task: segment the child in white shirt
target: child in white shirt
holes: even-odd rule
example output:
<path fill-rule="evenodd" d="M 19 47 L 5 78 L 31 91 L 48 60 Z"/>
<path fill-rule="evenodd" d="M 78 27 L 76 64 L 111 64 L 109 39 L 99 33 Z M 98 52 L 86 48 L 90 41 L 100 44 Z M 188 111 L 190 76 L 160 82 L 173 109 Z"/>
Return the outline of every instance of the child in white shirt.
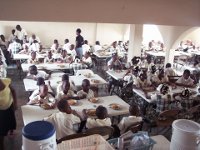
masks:
<path fill-rule="evenodd" d="M 72 59 L 74 61 L 77 54 L 75 48 L 74 44 L 71 44 L 69 50 L 67 52 L 68 54 Z"/>
<path fill-rule="evenodd" d="M 37 52 L 33 51 L 31 53 L 31 58 L 26 61 L 30 64 L 38 64 L 39 62 L 39 61 L 36 57 L 36 53 Z"/>
<path fill-rule="evenodd" d="M 186 69 L 185 71 L 184 69 L 183 75 L 176 81 L 176 85 L 180 86 L 189 87 L 195 87 L 194 80 L 190 78 L 190 71 Z"/>
<path fill-rule="evenodd" d="M 53 52 L 57 52 L 59 49 L 59 44 L 57 39 L 55 39 L 53 45 L 52 44 L 51 49 Z"/>
<path fill-rule="evenodd" d="M 50 116 L 46 118 L 43 119 L 46 121 L 51 122 L 54 126 L 56 130 L 56 139 L 60 139 L 68 135 L 74 134 L 77 132 L 74 129 L 74 125 L 79 123 L 81 122 L 80 117 L 76 112 L 76 111 L 71 109 L 71 108 L 66 100 L 60 100 L 57 105 L 57 109 L 58 108 L 60 112 L 55 113 Z"/>
<path fill-rule="evenodd" d="M 53 63 L 54 62 L 54 58 L 52 56 L 52 52 L 50 51 L 47 52 L 47 57 L 45 57 L 44 62 L 45 63 Z"/>
<path fill-rule="evenodd" d="M 63 50 L 69 51 L 68 50 L 70 49 L 70 45 L 72 44 L 70 44 L 68 39 L 65 39 L 64 43 L 65 41 L 65 44 L 63 46 Z"/>
<path fill-rule="evenodd" d="M 84 79 L 82 82 L 82 90 L 78 91 L 77 96 L 78 94 L 79 99 L 85 99 L 83 98 L 89 99 L 94 98 L 94 93 L 90 88 L 90 81 L 88 79 Z"/>
<path fill-rule="evenodd" d="M 96 52 L 100 50 L 102 50 L 102 46 L 101 46 L 99 41 L 96 41 L 94 47 L 94 52 Z"/>
<path fill-rule="evenodd" d="M 86 52 L 84 56 L 83 58 L 82 56 L 82 63 L 87 65 L 88 67 L 92 66 L 92 58 L 90 56 L 90 52 Z"/>
<path fill-rule="evenodd" d="M 70 58 L 67 54 L 67 51 L 66 50 L 62 50 L 61 55 L 59 59 L 57 59 L 58 62 L 63 63 L 71 63 L 72 61 L 71 56 Z"/>
<path fill-rule="evenodd" d="M 91 52 L 89 51 L 91 50 L 89 44 L 88 46 L 88 42 L 89 41 L 85 40 L 83 45 L 82 46 L 83 54 L 84 56 L 87 52 Z"/>
<path fill-rule="evenodd" d="M 51 95 L 53 94 L 48 93 L 48 87 L 49 86 L 45 85 L 43 86 L 39 89 L 39 93 L 34 97 L 30 97 L 32 98 L 28 100 L 30 101 L 26 104 L 32 105 L 33 104 L 46 104 L 50 106 L 52 108 L 53 108 L 55 103 L 55 98 Z"/>
<path fill-rule="evenodd" d="M 34 65 L 33 65 L 29 67 L 29 71 L 26 78 L 33 79 L 33 80 L 37 80 L 37 78 L 41 77 L 45 79 L 46 81 L 50 76 L 50 75 L 43 71 L 38 71 L 36 66 Z"/>
<path fill-rule="evenodd" d="M 34 42 L 29 46 L 29 51 L 31 52 L 32 51 L 36 52 L 40 52 L 40 45 L 37 40 L 32 41 Z"/>
<path fill-rule="evenodd" d="M 108 116 L 108 113 L 106 108 L 100 105 L 100 107 L 99 105 L 96 109 L 96 113 L 97 119 L 89 118 L 87 118 L 86 127 L 86 128 L 90 129 L 91 128 L 103 126 L 111 126 L 111 120 Z"/>
<path fill-rule="evenodd" d="M 165 76 L 175 76 L 176 75 L 174 70 L 171 68 L 171 64 L 169 63 L 166 64 L 165 72 Z"/>
<path fill-rule="evenodd" d="M 139 112 L 140 110 L 138 106 L 136 105 L 131 105 L 129 108 L 129 115 L 131 116 L 125 117 L 124 116 L 118 125 L 119 130 L 120 128 L 120 134 L 126 133 L 124 132 L 128 129 L 127 128 L 136 123 L 138 123 L 142 121 L 142 117 L 139 117 L 140 112 Z"/>
<path fill-rule="evenodd" d="M 7 76 L 7 72 L 6 67 L 2 60 L 2 55 L 0 55 L 0 78 L 6 78 Z"/>

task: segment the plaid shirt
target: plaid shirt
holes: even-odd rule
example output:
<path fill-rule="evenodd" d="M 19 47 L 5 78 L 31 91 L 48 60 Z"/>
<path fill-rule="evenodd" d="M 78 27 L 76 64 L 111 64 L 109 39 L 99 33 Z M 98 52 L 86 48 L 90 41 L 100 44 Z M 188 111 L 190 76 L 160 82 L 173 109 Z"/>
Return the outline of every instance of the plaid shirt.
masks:
<path fill-rule="evenodd" d="M 171 107 L 171 95 L 157 95 L 156 106 L 156 111 L 157 113 L 161 113 L 162 111 L 169 110 Z"/>
<path fill-rule="evenodd" d="M 182 107 L 182 108 L 186 110 L 191 108 L 193 104 L 193 100 L 191 99 L 186 98 L 182 98 L 180 102 Z"/>

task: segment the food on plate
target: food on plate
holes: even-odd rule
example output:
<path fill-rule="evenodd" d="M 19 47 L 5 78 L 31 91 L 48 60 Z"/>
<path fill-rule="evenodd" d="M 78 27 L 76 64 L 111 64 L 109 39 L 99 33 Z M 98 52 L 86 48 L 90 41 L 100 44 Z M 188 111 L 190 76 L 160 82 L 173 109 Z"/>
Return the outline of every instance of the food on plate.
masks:
<path fill-rule="evenodd" d="M 110 107 L 111 108 L 115 110 L 119 110 L 121 108 L 119 104 L 115 103 L 113 103 L 109 105 Z"/>
<path fill-rule="evenodd" d="M 88 78 L 89 78 L 93 75 L 90 73 L 88 73 L 83 75 Z"/>
<path fill-rule="evenodd" d="M 89 101 L 93 103 L 97 103 L 99 99 L 97 98 L 92 98 L 87 100 L 89 100 Z"/>
<path fill-rule="evenodd" d="M 45 104 L 41 104 L 40 107 L 46 110 L 51 109 L 52 109 L 52 106 L 47 103 L 43 103 Z"/>
<path fill-rule="evenodd" d="M 43 66 L 39 66 L 36 68 L 41 69 L 45 69 L 45 67 Z"/>
<path fill-rule="evenodd" d="M 59 68 L 64 68 L 66 66 L 61 64 L 57 66 L 61 67 Z"/>
<path fill-rule="evenodd" d="M 99 80 L 93 79 L 92 78 L 91 82 L 96 83 L 96 84 L 100 82 Z"/>
<path fill-rule="evenodd" d="M 87 115 L 92 116 L 96 116 L 96 109 L 87 109 L 86 112 Z"/>
<path fill-rule="evenodd" d="M 70 99 L 72 100 L 68 100 L 68 104 L 72 106 L 77 104 L 77 100 Z"/>

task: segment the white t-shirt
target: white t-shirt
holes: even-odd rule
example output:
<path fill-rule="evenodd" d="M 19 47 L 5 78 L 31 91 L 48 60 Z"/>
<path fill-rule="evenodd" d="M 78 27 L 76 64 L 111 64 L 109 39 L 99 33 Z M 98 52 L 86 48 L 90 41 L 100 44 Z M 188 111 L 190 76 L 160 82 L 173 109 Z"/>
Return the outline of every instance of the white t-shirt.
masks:
<path fill-rule="evenodd" d="M 71 55 L 72 59 L 74 60 L 77 54 L 75 50 L 75 49 L 71 50 L 68 50 L 67 53 Z"/>
<path fill-rule="evenodd" d="M 68 93 L 66 94 L 62 92 L 64 91 L 59 91 L 56 96 L 56 99 L 59 100 L 60 100 L 66 96 L 67 96 L 71 97 L 75 95 L 75 94 L 72 90 L 68 90 Z"/>
<path fill-rule="evenodd" d="M 94 50 L 95 52 L 101 50 L 102 50 L 102 46 L 100 45 L 94 45 Z"/>
<path fill-rule="evenodd" d="M 89 99 L 94 98 L 94 93 L 90 88 L 88 93 L 87 93 L 82 90 L 78 91 L 77 95 L 80 97 L 84 96 L 85 95 L 86 95 L 86 99 Z"/>
<path fill-rule="evenodd" d="M 34 97 L 30 97 L 32 98 L 28 100 L 30 101 L 26 104 L 37 104 L 41 102 L 44 103 L 48 103 L 49 105 L 53 105 L 51 104 L 55 103 L 55 99 L 49 92 L 46 97 L 42 98 L 40 97 L 39 93 L 37 93 L 39 94 Z"/>
<path fill-rule="evenodd" d="M 70 45 L 72 44 L 69 43 L 67 43 L 63 45 L 63 50 L 69 51 L 68 50 L 70 49 Z"/>
<path fill-rule="evenodd" d="M 134 82 L 135 86 L 139 88 L 146 87 L 150 86 L 151 84 L 151 82 L 147 79 L 143 81 L 138 77 L 137 77 Z"/>
<path fill-rule="evenodd" d="M 176 82 L 176 83 L 181 84 L 183 84 L 187 86 L 192 86 L 194 84 L 194 80 L 189 77 L 188 79 L 184 79 L 183 76 L 179 78 Z"/>
<path fill-rule="evenodd" d="M 100 119 L 98 119 L 88 118 L 86 124 L 86 126 L 88 129 L 96 127 L 105 126 L 111 126 L 111 122 L 110 118 Z"/>
<path fill-rule="evenodd" d="M 73 82 L 72 81 L 68 81 L 70 82 L 70 90 L 72 91 L 76 91 L 76 88 Z M 57 92 L 57 94 L 61 92 L 62 92 L 62 83 L 58 84 L 56 92 Z"/>
<path fill-rule="evenodd" d="M 83 44 L 82 46 L 83 54 L 84 56 L 86 52 L 90 52 L 90 46 L 86 44 Z"/>
<path fill-rule="evenodd" d="M 31 36 L 29 39 L 29 44 L 33 43 L 34 40 Z M 35 41 L 36 39 L 39 44 L 41 42 L 39 37 L 37 35 L 35 39 Z"/>
<path fill-rule="evenodd" d="M 27 37 L 27 31 L 26 33 L 25 29 L 23 29 L 20 31 L 17 30 L 17 36 L 19 40 L 23 40 L 26 35 Z"/>
<path fill-rule="evenodd" d="M 40 48 L 40 44 L 38 43 L 32 43 L 29 47 L 29 51 L 32 51 L 39 52 Z"/>
<path fill-rule="evenodd" d="M 50 116 L 46 118 L 44 118 L 44 120 L 49 122 L 53 124 L 56 130 L 56 139 L 59 139 L 64 137 L 68 135 L 70 135 L 76 133 L 74 130 L 74 124 L 80 123 L 80 118 L 72 114 L 62 113 L 64 112 L 57 112 L 59 113 L 55 113 Z"/>
<path fill-rule="evenodd" d="M 120 133 L 123 134 L 126 130 L 127 128 L 134 124 L 138 122 L 141 122 L 142 121 L 142 117 L 130 116 L 126 117 L 123 117 L 119 124 L 118 123 L 119 130 L 120 128 Z"/>
<path fill-rule="evenodd" d="M 87 58 L 83 57 L 82 60 L 83 62 L 88 64 L 92 64 L 92 58 L 90 57 Z"/>
<path fill-rule="evenodd" d="M 165 75 L 168 76 L 175 76 L 176 75 L 174 70 L 171 68 L 166 68 L 165 71 Z"/>
<path fill-rule="evenodd" d="M 54 58 L 52 57 L 50 60 L 47 56 L 46 58 L 45 56 L 44 63 L 50 63 L 54 62 Z"/>
<path fill-rule="evenodd" d="M 15 41 L 11 43 L 10 42 L 8 49 L 8 50 L 12 55 L 17 53 L 21 50 L 19 49 L 23 49 L 22 48 L 21 44 Z"/>

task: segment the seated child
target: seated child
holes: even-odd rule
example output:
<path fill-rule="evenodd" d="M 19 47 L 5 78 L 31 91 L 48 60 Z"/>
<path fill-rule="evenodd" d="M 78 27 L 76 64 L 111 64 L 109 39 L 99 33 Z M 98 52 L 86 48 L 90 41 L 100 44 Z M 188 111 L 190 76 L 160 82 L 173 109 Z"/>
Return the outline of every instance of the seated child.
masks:
<path fill-rule="evenodd" d="M 168 76 L 175 76 L 176 75 L 174 70 L 171 68 L 171 64 L 169 63 L 167 63 L 165 69 L 165 75 Z"/>
<path fill-rule="evenodd" d="M 152 65 L 149 69 L 148 74 L 147 72 L 147 77 L 149 81 L 153 84 L 157 83 L 158 79 L 157 74 L 156 70 L 157 71 L 156 65 Z"/>
<path fill-rule="evenodd" d="M 90 129 L 91 128 L 103 126 L 111 126 L 111 120 L 108 116 L 108 113 L 106 108 L 100 105 L 100 107 L 99 105 L 96 109 L 96 113 L 97 119 L 89 118 L 87 118 L 86 127 L 86 128 Z"/>
<path fill-rule="evenodd" d="M 90 99 L 94 97 L 94 93 L 90 88 L 90 81 L 88 79 L 84 79 L 82 82 L 82 90 L 78 91 L 77 94 L 80 99 L 85 99 L 83 98 Z"/>
<path fill-rule="evenodd" d="M 39 92 L 42 87 L 46 85 L 45 82 L 44 78 L 40 77 L 38 78 L 37 79 L 37 84 L 38 88 L 32 92 L 31 97 L 30 95 L 29 99 L 33 99 L 36 95 L 38 95 Z M 49 80 L 47 85 L 48 87 L 48 92 L 52 94 L 53 96 L 54 94 L 53 90 L 50 84 L 50 82 Z"/>
<path fill-rule="evenodd" d="M 59 48 L 59 44 L 57 39 L 55 39 L 53 45 L 51 46 L 51 50 L 56 53 L 58 52 Z"/>
<path fill-rule="evenodd" d="M 64 41 L 63 50 L 64 50 L 68 51 L 70 47 L 71 44 L 69 43 L 69 39 L 65 39 Z"/>
<path fill-rule="evenodd" d="M 70 58 L 67 54 L 67 51 L 66 50 L 62 50 L 60 58 L 57 59 L 58 62 L 63 63 L 71 63 L 72 61 L 71 56 Z"/>
<path fill-rule="evenodd" d="M 38 64 L 39 62 L 39 61 L 36 57 L 36 53 L 37 52 L 33 51 L 31 53 L 31 58 L 27 60 L 29 61 L 26 61 L 30 64 Z"/>
<path fill-rule="evenodd" d="M 37 80 L 37 78 L 41 77 L 45 79 L 45 80 L 49 79 L 50 75 L 45 72 L 41 70 L 38 71 L 36 66 L 34 65 L 33 65 L 29 67 L 29 71 L 26 77 L 26 78 L 30 79 Z"/>
<path fill-rule="evenodd" d="M 189 87 L 195 87 L 194 81 L 195 80 L 191 79 L 190 75 L 191 75 L 189 70 L 185 69 L 187 70 L 184 70 L 183 75 L 176 81 L 176 85 L 180 86 Z"/>
<path fill-rule="evenodd" d="M 152 85 L 151 83 L 147 78 L 147 76 L 146 72 L 142 71 L 136 79 L 135 78 L 134 84 L 136 88 L 139 88 L 145 91 L 149 91 L 155 89 L 150 85 Z"/>
<path fill-rule="evenodd" d="M 3 62 L 2 60 L 2 56 L 0 54 L 0 78 L 6 78 L 7 77 L 7 73 L 6 66 Z"/>
<path fill-rule="evenodd" d="M 85 52 L 85 54 L 82 58 L 82 63 L 87 65 L 89 67 L 93 66 L 92 65 L 92 58 L 90 56 L 90 52 Z"/>
<path fill-rule="evenodd" d="M 75 58 L 77 55 L 74 44 L 71 44 L 68 51 L 67 52 L 69 56 L 70 56 L 73 61 L 75 60 Z"/>
<path fill-rule="evenodd" d="M 46 104 L 53 108 L 55 103 L 55 98 L 51 95 L 53 94 L 48 93 L 48 87 L 49 86 L 45 85 L 43 86 L 39 89 L 39 93 L 34 97 L 28 100 L 30 101 L 26 104 L 32 105 L 33 104 Z"/>
<path fill-rule="evenodd" d="M 29 46 L 29 51 L 32 52 L 32 51 L 36 52 L 40 52 L 40 45 L 37 40 L 32 41 L 34 42 Z"/>
<path fill-rule="evenodd" d="M 123 117 L 119 124 L 118 125 L 118 126 L 120 130 L 120 134 L 126 133 L 124 132 L 128 129 L 127 128 L 134 124 L 142 121 L 142 117 L 139 117 L 140 112 L 139 112 L 140 110 L 138 106 L 136 105 L 131 105 L 129 108 L 129 115 L 131 115 L 127 117 Z"/>
<path fill-rule="evenodd" d="M 123 79 L 125 79 L 123 80 L 127 82 L 127 84 L 135 81 L 137 77 L 140 70 L 138 66 L 134 67 L 136 68 L 132 68 L 128 70 Z"/>
<path fill-rule="evenodd" d="M 57 94 L 61 92 L 61 94 L 63 90 L 63 86 L 62 88 L 63 84 L 65 84 L 67 82 L 71 83 L 70 84 L 70 90 L 74 92 L 75 90 L 76 92 L 76 86 L 75 88 L 74 82 L 70 81 L 69 78 L 68 74 L 63 74 L 62 77 L 62 82 L 58 84 L 57 89 Z"/>
<path fill-rule="evenodd" d="M 62 82 L 61 91 L 58 91 L 56 98 L 57 100 L 66 99 L 67 100 L 72 99 L 76 99 L 75 95 L 74 97 L 75 93 L 71 90 L 70 89 L 70 82 Z"/>
<path fill-rule="evenodd" d="M 50 51 L 47 52 L 47 57 L 45 57 L 44 62 L 45 63 L 53 63 L 54 62 L 54 58 L 52 56 L 52 52 Z"/>
<path fill-rule="evenodd" d="M 165 83 L 169 83 L 168 76 L 166 76 L 163 69 L 160 69 L 158 75 L 157 76 L 157 80 L 156 78 L 155 84 L 158 85 Z"/>
<path fill-rule="evenodd" d="M 44 120 L 49 122 L 53 124 L 56 130 L 56 139 L 60 139 L 68 135 L 74 134 L 77 132 L 74 129 L 74 125 L 81 122 L 80 117 L 76 112 L 75 110 L 72 110 L 68 103 L 65 99 L 63 99 L 58 102 L 57 107 L 58 108 L 60 112 L 55 113 L 48 117 L 44 118 Z"/>

